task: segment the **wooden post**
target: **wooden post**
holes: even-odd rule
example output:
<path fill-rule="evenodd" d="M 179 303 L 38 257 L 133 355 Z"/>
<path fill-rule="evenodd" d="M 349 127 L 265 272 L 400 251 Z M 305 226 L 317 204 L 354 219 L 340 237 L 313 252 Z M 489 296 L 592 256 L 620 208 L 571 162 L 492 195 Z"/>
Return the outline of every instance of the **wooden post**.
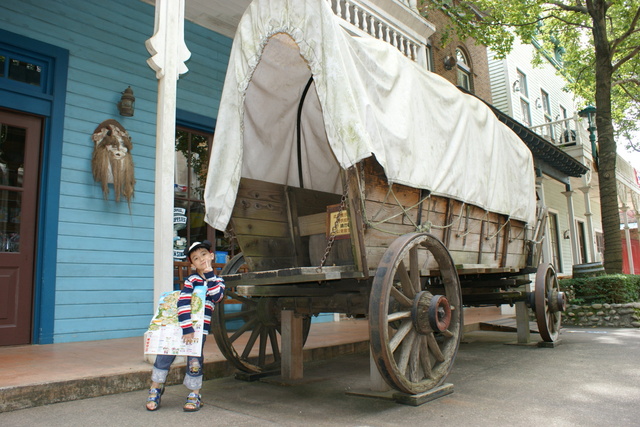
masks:
<path fill-rule="evenodd" d="M 515 303 L 516 311 L 517 344 L 526 344 L 530 343 L 530 338 L 529 311 L 527 306 L 524 301 L 520 301 Z M 530 292 L 532 287 L 528 284 L 529 285 L 525 285 L 525 292 Z"/>
<path fill-rule="evenodd" d="M 285 380 L 299 380 L 303 378 L 303 353 L 302 349 L 303 345 L 302 340 L 303 324 L 301 316 L 296 316 L 293 310 L 282 310 L 281 314 L 282 342 L 281 376 Z"/>

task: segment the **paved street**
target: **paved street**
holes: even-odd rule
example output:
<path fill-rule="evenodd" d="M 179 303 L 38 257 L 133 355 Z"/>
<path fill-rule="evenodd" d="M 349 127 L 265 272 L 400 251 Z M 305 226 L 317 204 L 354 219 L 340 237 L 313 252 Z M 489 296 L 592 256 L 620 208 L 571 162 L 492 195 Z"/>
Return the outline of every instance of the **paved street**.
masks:
<path fill-rule="evenodd" d="M 625 329 L 587 329 L 571 328 L 561 331 L 562 344 L 555 348 L 509 345 L 515 338 L 515 333 L 477 331 L 466 335 L 448 382 L 454 384 L 454 393 L 419 407 L 407 406 L 384 400 L 346 395 L 348 390 L 366 390 L 368 383 L 368 354 L 344 356 L 334 360 L 305 364 L 305 383 L 293 386 L 284 386 L 261 382 L 241 382 L 230 377 L 204 382 L 203 395 L 206 404 L 198 413 L 183 413 L 181 406 L 187 393 L 182 385 L 168 387 L 159 412 L 151 413 L 144 409 L 146 392 L 142 391 L 56 404 L 0 414 L 0 426 L 109 426 L 178 425 L 182 424 L 238 426 L 387 426 L 410 425 L 459 426 L 637 426 L 640 422 L 640 367 L 637 362 L 640 351 L 640 331 Z"/>

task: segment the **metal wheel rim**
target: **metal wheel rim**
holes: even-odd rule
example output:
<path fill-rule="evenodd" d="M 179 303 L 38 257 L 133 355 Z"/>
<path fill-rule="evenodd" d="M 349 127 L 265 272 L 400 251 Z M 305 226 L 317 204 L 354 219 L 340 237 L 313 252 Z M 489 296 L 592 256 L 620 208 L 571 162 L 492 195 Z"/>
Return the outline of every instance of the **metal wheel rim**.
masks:
<path fill-rule="evenodd" d="M 224 303 L 217 304 L 212 317 L 212 332 L 220 350 L 227 360 L 242 371 L 250 373 L 258 373 L 280 369 L 281 358 L 280 341 L 280 320 L 279 315 L 271 304 L 275 304 L 275 299 L 262 297 L 252 298 L 239 295 L 228 288 L 225 294 L 225 299 L 232 299 L 243 303 L 240 312 L 226 313 Z M 235 274 L 245 264 L 244 257 L 241 252 L 228 262 L 222 271 L 220 275 Z M 227 330 L 226 321 L 239 318 L 245 322 L 238 330 L 230 334 Z M 309 335 L 311 318 L 306 316 L 303 320 L 303 343 Z M 239 343 L 238 339 L 246 334 L 248 338 L 246 343 Z"/>
<path fill-rule="evenodd" d="M 452 259 L 444 244 L 432 235 L 425 233 L 411 233 L 396 239 L 385 252 L 376 273 L 372 286 L 369 313 L 370 317 L 371 347 L 373 358 L 382 376 L 390 386 L 400 391 L 411 394 L 417 394 L 441 385 L 445 380 L 453 365 L 460 341 L 463 322 L 462 300 L 459 279 Z M 418 257 L 417 250 L 420 246 L 426 248 L 438 263 L 444 285 L 445 295 L 452 309 L 451 319 L 447 330 L 443 333 L 418 331 L 414 321 L 413 310 L 407 306 L 409 300 L 419 295 L 424 287 L 419 275 Z M 405 260 L 409 261 L 409 269 L 406 270 Z M 402 267 L 407 271 L 407 275 L 402 274 Z M 393 332 L 392 324 L 398 325 Z M 399 293 L 408 298 L 403 300 Z M 400 300 L 405 303 L 398 306 Z"/>
<path fill-rule="evenodd" d="M 535 296 L 535 310 L 536 320 L 541 338 L 546 342 L 555 342 L 558 337 L 561 324 L 561 312 L 552 310 L 548 299 L 559 292 L 559 285 L 555 271 L 551 264 L 541 264 L 536 273 Z"/>

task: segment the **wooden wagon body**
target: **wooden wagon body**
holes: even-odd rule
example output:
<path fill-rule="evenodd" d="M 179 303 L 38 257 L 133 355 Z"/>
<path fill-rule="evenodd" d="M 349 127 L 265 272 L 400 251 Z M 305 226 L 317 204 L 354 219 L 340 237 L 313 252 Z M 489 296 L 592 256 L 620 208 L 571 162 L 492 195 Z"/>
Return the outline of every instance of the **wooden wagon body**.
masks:
<path fill-rule="evenodd" d="M 464 306 L 511 304 L 522 301 L 535 308 L 544 340 L 555 341 L 564 300 L 551 266 L 538 266 L 545 214 L 543 207 L 536 208 L 531 154 L 511 132 L 502 126 L 482 103 L 423 70 L 388 47 L 352 39 L 339 28 L 325 2 L 282 0 L 258 0 L 252 4 L 240 25 L 232 51 L 209 168 L 205 199 L 208 223 L 234 237 L 242 252 L 228 263 L 222 273 L 228 286 L 227 298 L 236 303 L 237 311 L 222 303 L 215 312 L 212 331 L 223 354 L 240 369 L 254 374 L 280 369 L 283 346 L 290 349 L 293 341 L 303 342 L 309 330 L 311 317 L 320 313 L 338 313 L 369 318 L 372 357 L 383 379 L 392 387 L 409 394 L 421 393 L 441 385 L 452 367 L 462 334 Z M 410 121 L 396 112 L 414 93 L 398 81 L 410 80 L 426 99 L 408 102 L 415 117 Z M 537 273 L 536 293 L 525 292 L 529 273 Z M 358 66 L 393 59 L 378 71 Z M 301 324 L 299 334 L 290 334 L 292 316 Z M 404 76 L 399 80 L 387 71 L 391 66 Z M 371 106 L 383 96 L 390 105 Z M 349 67 L 349 54 L 358 56 Z"/>

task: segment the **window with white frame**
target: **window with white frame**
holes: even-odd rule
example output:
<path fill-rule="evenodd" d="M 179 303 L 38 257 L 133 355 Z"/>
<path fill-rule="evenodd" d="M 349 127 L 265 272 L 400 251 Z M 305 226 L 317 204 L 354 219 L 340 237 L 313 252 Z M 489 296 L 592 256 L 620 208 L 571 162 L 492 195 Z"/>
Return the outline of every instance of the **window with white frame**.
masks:
<path fill-rule="evenodd" d="M 426 69 L 432 72 L 436 70 L 434 68 L 433 53 L 431 45 L 426 45 L 425 47 L 426 61 Z"/>
<path fill-rule="evenodd" d="M 566 108 L 564 106 L 560 105 L 559 108 L 560 108 L 561 116 L 562 119 L 567 119 L 568 117 Z"/>
<path fill-rule="evenodd" d="M 549 123 L 553 121 L 551 114 L 551 110 L 550 99 L 549 94 L 545 90 L 541 89 L 541 101 L 544 114 L 545 123 Z M 548 127 L 548 135 L 551 140 L 555 140 L 555 135 L 554 126 L 550 125 Z"/>
<path fill-rule="evenodd" d="M 521 119 L 523 123 L 527 126 L 531 126 L 531 115 L 529 102 L 522 98 L 520 99 L 521 113 Z"/>
<path fill-rule="evenodd" d="M 604 246 L 604 240 L 603 233 L 598 231 L 595 232 L 596 242 L 596 248 L 597 252 L 599 255 L 599 260 L 603 260 Z"/>
<path fill-rule="evenodd" d="M 550 122 L 551 120 L 551 112 L 550 99 L 549 95 L 545 90 L 541 89 L 541 95 L 542 105 L 544 113 L 549 119 Z"/>
<path fill-rule="evenodd" d="M 527 76 L 519 69 L 517 69 L 517 73 L 516 90 L 520 92 L 520 96 L 523 97 L 528 98 L 528 89 Z"/>
<path fill-rule="evenodd" d="M 583 264 L 588 262 L 588 256 L 587 243 L 585 223 L 579 220 L 576 220 L 577 231 L 578 235 L 578 245 L 579 259 Z"/>
<path fill-rule="evenodd" d="M 466 54 L 459 48 L 456 49 L 457 71 L 457 85 L 471 92 L 473 91 L 472 86 L 472 82 L 471 69 L 470 62 Z"/>

